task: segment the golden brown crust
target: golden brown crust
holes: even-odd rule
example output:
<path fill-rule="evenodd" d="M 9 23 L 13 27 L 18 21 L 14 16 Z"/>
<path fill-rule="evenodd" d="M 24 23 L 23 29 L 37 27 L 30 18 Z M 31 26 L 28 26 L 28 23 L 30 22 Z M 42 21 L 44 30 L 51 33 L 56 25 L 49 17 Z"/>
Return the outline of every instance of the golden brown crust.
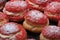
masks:
<path fill-rule="evenodd" d="M 24 28 L 32 32 L 36 33 L 40 33 L 43 27 L 49 25 L 49 23 L 48 21 L 46 25 L 35 26 L 28 24 L 25 20 L 23 23 Z"/>
<path fill-rule="evenodd" d="M 41 34 L 40 35 L 40 40 L 50 40 L 46 38 Z"/>

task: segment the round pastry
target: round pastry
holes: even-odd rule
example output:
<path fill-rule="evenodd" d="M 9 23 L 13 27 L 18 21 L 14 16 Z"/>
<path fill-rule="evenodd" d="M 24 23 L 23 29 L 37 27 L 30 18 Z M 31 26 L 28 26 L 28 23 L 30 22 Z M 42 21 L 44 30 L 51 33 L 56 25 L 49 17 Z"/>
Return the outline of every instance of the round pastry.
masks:
<path fill-rule="evenodd" d="M 27 38 L 27 34 L 25 30 L 22 25 L 16 23 L 10 22 L 11 23 L 7 23 L 0 27 L 0 40 L 26 40 Z"/>
<path fill-rule="evenodd" d="M 46 6 L 44 13 L 50 20 L 54 20 L 55 21 L 60 20 L 60 2 L 51 2 L 50 4 Z"/>
<path fill-rule="evenodd" d="M 27 3 L 29 8 L 31 9 L 35 9 L 43 11 L 46 5 L 49 4 L 50 0 L 26 0 Z"/>
<path fill-rule="evenodd" d="M 27 4 L 25 1 L 12 1 L 14 2 L 8 1 L 10 2 L 7 2 L 3 10 L 3 12 L 7 14 L 9 17 L 10 21 L 18 21 L 16 22 L 23 20 L 24 18 L 23 17 L 24 11 L 25 13 L 28 9 Z"/>
<path fill-rule="evenodd" d="M 47 17 L 41 12 L 37 10 L 31 10 L 27 12 L 26 11 L 24 18 L 25 16 L 25 21 L 23 23 L 24 28 L 32 32 L 36 33 L 40 33 L 42 28 L 45 26 L 49 25 L 49 21 Z"/>
<path fill-rule="evenodd" d="M 9 22 L 9 20 L 7 15 L 1 12 L 0 13 L 0 26 L 4 25 L 5 23 Z"/>
<path fill-rule="evenodd" d="M 60 27 L 50 25 L 45 27 L 44 27 L 41 34 L 40 35 L 40 40 L 60 40 Z"/>
<path fill-rule="evenodd" d="M 7 0 L 0 0 L 0 10 L 2 10 L 5 5 L 6 1 Z"/>

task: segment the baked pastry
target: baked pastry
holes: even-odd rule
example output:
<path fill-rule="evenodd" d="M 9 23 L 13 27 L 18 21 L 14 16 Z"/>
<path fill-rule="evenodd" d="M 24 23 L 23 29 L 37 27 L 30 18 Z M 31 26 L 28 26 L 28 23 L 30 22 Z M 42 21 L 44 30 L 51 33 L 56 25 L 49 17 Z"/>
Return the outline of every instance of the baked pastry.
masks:
<path fill-rule="evenodd" d="M 26 40 L 27 38 L 27 34 L 25 30 L 22 25 L 16 23 L 10 22 L 11 23 L 7 23 L 0 27 L 0 40 Z"/>
<path fill-rule="evenodd" d="M 55 21 L 60 20 L 60 2 L 51 2 L 50 4 L 46 6 L 44 13 L 50 20 L 54 20 Z"/>
<path fill-rule="evenodd" d="M 0 10 L 2 10 L 5 5 L 6 1 L 7 0 L 0 0 Z"/>
<path fill-rule="evenodd" d="M 27 12 L 26 12 L 24 16 L 25 17 L 25 21 L 23 23 L 24 28 L 32 32 L 36 33 L 40 33 L 42 28 L 45 26 L 49 25 L 49 21 L 47 17 L 41 12 L 37 10 L 31 10 Z"/>
<path fill-rule="evenodd" d="M 4 25 L 5 23 L 9 22 L 8 16 L 2 12 L 0 12 L 0 26 Z"/>
<path fill-rule="evenodd" d="M 26 0 L 27 3 L 29 8 L 31 9 L 35 9 L 43 11 L 46 5 L 49 4 L 50 0 Z"/>
<path fill-rule="evenodd" d="M 40 35 L 40 40 L 60 40 L 60 27 L 49 25 L 51 26 L 48 26 L 44 27 L 41 34 Z"/>
<path fill-rule="evenodd" d="M 23 20 L 24 18 L 23 17 L 24 11 L 25 13 L 28 9 L 26 1 L 12 1 L 14 2 L 8 1 L 10 2 L 7 2 L 3 10 L 3 12 L 9 16 L 10 21 L 14 21 L 18 22 Z"/>

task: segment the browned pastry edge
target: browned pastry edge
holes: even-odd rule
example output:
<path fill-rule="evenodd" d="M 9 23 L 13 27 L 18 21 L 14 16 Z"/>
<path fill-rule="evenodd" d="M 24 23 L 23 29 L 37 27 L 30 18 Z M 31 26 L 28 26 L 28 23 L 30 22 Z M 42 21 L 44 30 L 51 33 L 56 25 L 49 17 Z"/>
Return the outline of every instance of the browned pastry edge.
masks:
<path fill-rule="evenodd" d="M 40 40 L 50 40 L 46 38 L 41 34 L 40 35 Z"/>
<path fill-rule="evenodd" d="M 24 28 L 32 32 L 36 33 L 40 33 L 43 27 L 44 26 L 45 26 L 49 25 L 49 21 L 48 20 L 47 24 L 42 26 L 42 25 L 38 27 L 37 26 L 33 26 L 29 24 L 25 23 L 27 22 L 25 20 L 23 23 Z"/>

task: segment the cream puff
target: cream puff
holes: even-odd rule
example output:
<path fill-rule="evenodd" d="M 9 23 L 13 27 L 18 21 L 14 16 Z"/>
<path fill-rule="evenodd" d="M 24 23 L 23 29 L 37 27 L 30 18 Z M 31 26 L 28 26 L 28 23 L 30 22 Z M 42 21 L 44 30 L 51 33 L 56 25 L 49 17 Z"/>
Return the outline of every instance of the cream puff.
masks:
<path fill-rule="evenodd" d="M 17 21 L 18 22 L 24 19 L 23 17 L 24 11 L 25 13 L 28 9 L 26 1 L 12 1 L 14 2 L 8 1 L 10 2 L 7 2 L 3 10 L 3 12 L 9 16 L 10 21 Z"/>
<path fill-rule="evenodd" d="M 27 34 L 25 30 L 22 25 L 16 23 L 10 22 L 8 23 L 7 23 L 0 27 L 0 40 L 26 40 L 27 38 Z"/>
<path fill-rule="evenodd" d="M 50 0 L 26 0 L 27 3 L 29 8 L 31 9 L 35 9 L 43 11 L 46 5 L 50 3 Z"/>
<path fill-rule="evenodd" d="M 41 12 L 37 10 L 31 10 L 27 12 L 26 11 L 24 18 L 25 16 L 25 21 L 23 23 L 24 28 L 32 32 L 36 33 L 40 33 L 42 28 L 45 26 L 49 25 L 49 21 L 47 17 Z"/>
<path fill-rule="evenodd" d="M 7 15 L 2 12 L 0 12 L 0 26 L 4 25 L 5 23 L 9 22 L 9 19 Z"/>
<path fill-rule="evenodd" d="M 44 11 L 44 14 L 51 20 L 57 21 L 60 20 L 60 2 L 51 2 L 51 3 L 47 5 Z"/>
<path fill-rule="evenodd" d="M 40 35 L 40 40 L 60 40 L 60 27 L 56 26 L 48 25 L 50 26 L 47 26 L 42 29 L 42 33 Z"/>

